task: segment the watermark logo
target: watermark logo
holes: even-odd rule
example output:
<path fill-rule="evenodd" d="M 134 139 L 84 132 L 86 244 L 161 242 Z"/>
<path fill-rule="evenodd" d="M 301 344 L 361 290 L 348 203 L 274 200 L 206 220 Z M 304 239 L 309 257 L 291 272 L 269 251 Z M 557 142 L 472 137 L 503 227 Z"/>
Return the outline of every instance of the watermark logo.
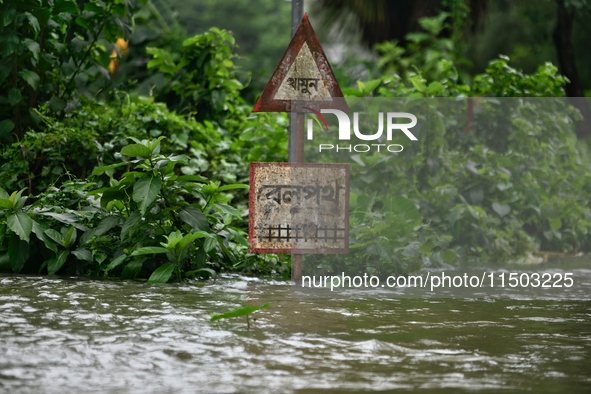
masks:
<path fill-rule="evenodd" d="M 353 135 L 358 139 L 364 141 L 376 141 L 381 140 L 385 130 L 386 137 L 386 141 L 391 142 L 395 133 L 402 132 L 410 141 L 417 141 L 416 136 L 409 130 L 417 125 L 417 117 L 411 113 L 401 112 L 379 112 L 377 131 L 372 134 L 365 134 L 360 131 L 359 124 L 360 113 L 354 111 L 352 123 L 348 114 L 343 111 L 335 109 L 321 109 L 320 111 L 307 107 L 303 107 L 316 115 L 326 130 L 329 131 L 328 124 L 323 114 L 331 114 L 336 116 L 338 121 L 338 141 L 351 141 Z M 386 151 L 394 153 L 400 152 L 404 149 L 402 145 L 398 144 L 383 143 L 345 144 L 327 144 L 323 143 L 318 145 L 319 152 L 328 151 L 340 151 L 357 152 L 361 153 L 373 151 Z M 307 139 L 312 141 L 314 136 L 313 125 L 313 119 L 307 119 Z M 402 120 L 410 120 L 410 122 L 399 123 Z"/>

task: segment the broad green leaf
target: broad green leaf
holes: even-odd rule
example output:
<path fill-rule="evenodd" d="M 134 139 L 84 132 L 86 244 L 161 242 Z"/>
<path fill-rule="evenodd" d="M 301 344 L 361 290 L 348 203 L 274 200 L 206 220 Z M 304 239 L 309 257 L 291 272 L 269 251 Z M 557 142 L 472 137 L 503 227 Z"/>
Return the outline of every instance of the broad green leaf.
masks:
<path fill-rule="evenodd" d="M 430 83 L 427 90 L 428 95 L 434 95 L 438 93 L 443 90 L 444 86 L 439 82 L 437 81 L 433 81 L 435 82 Z"/>
<path fill-rule="evenodd" d="M 231 228 L 227 228 L 228 231 L 234 238 L 240 244 L 246 247 L 249 247 L 250 245 L 247 239 L 241 234 L 237 231 Z"/>
<path fill-rule="evenodd" d="M 3 253 L 0 253 L 0 271 L 5 272 L 12 270 L 12 268 L 10 262 L 10 257 L 7 252 Z"/>
<path fill-rule="evenodd" d="M 47 24 L 51 15 L 51 11 L 49 8 L 43 7 L 33 8 L 32 12 L 36 18 L 37 18 L 40 25 L 44 25 Z"/>
<path fill-rule="evenodd" d="M 562 226 L 562 222 L 560 218 L 556 217 L 549 219 L 550 228 L 554 231 L 556 231 L 560 230 Z"/>
<path fill-rule="evenodd" d="M 161 189 L 162 185 L 162 181 L 160 177 L 147 174 L 139 180 L 134 184 L 133 193 L 132 195 L 133 199 L 138 205 L 142 214 L 143 215 L 150 206 L 156 199 Z"/>
<path fill-rule="evenodd" d="M 55 112 L 59 112 L 63 110 L 66 106 L 66 101 L 59 97 L 55 95 L 53 96 L 52 96 L 49 103 L 49 107 L 51 111 Z"/>
<path fill-rule="evenodd" d="M 18 212 L 18 213 L 7 216 L 7 225 L 14 233 L 18 235 L 20 239 L 26 242 L 29 242 L 29 236 L 32 230 L 33 223 L 30 217 L 26 214 L 22 212 Z"/>
<path fill-rule="evenodd" d="M 38 239 L 42 241 L 43 239 L 42 237 L 45 230 L 49 229 L 49 227 L 46 223 L 42 222 L 38 222 L 34 220 L 33 221 L 33 225 L 32 232 L 36 235 Z"/>
<path fill-rule="evenodd" d="M 397 195 L 392 197 L 390 201 L 389 201 L 391 205 L 389 210 L 394 213 L 403 217 L 408 223 L 412 224 L 413 227 L 419 224 L 422 220 L 421 214 L 415 205 L 412 201 L 402 196 Z"/>
<path fill-rule="evenodd" d="M 104 219 L 94 228 L 84 233 L 80 240 L 80 244 L 83 245 L 89 241 L 95 236 L 100 236 L 106 234 L 110 230 L 119 224 L 121 218 L 118 216 L 109 216 Z"/>
<path fill-rule="evenodd" d="M 120 152 L 123 155 L 130 157 L 150 157 L 152 154 L 152 150 L 149 148 L 141 144 L 130 144 L 123 147 Z"/>
<path fill-rule="evenodd" d="M 87 249 L 83 248 L 77 248 L 71 252 L 77 259 L 83 261 L 91 262 L 93 261 L 93 257 L 91 252 Z"/>
<path fill-rule="evenodd" d="M 362 92 L 357 89 L 349 87 L 344 87 L 343 86 L 342 91 L 345 97 L 362 97 L 364 96 L 363 92 Z"/>
<path fill-rule="evenodd" d="M 12 271 L 16 273 L 20 272 L 23 267 L 29 256 L 30 247 L 28 242 L 24 241 L 20 239 L 16 236 L 11 236 L 9 241 L 8 248 L 8 254 Z"/>
<path fill-rule="evenodd" d="M 48 262 L 47 269 L 48 267 L 48 275 L 52 275 L 58 272 L 61 267 L 63 266 L 66 261 L 68 254 L 69 256 L 69 251 L 67 250 L 60 250 L 55 257 L 51 258 Z"/>
<path fill-rule="evenodd" d="M 34 213 L 38 214 L 51 217 L 56 220 L 62 223 L 66 224 L 71 225 L 82 231 L 86 231 L 87 230 L 85 226 L 79 223 L 80 218 L 75 215 L 71 213 L 61 213 L 49 212 L 37 211 Z"/>
<path fill-rule="evenodd" d="M 56 0 L 53 7 L 52 12 L 55 14 L 64 13 L 77 14 L 81 13 L 76 2 L 72 0 Z"/>
<path fill-rule="evenodd" d="M 83 17 L 78 17 L 75 19 L 75 23 L 79 26 L 85 29 L 90 29 L 90 27 L 87 22 L 87 19 Z"/>
<path fill-rule="evenodd" d="M 0 199 L 9 199 L 9 194 L 2 188 L 0 188 Z"/>
<path fill-rule="evenodd" d="M 129 255 L 123 254 L 111 261 L 111 262 L 107 267 L 105 270 L 105 272 L 107 272 L 115 268 L 125 261 L 128 256 Z"/>
<path fill-rule="evenodd" d="M 213 322 L 222 319 L 232 318 L 246 316 L 256 311 L 261 309 L 268 308 L 270 304 L 265 304 L 258 306 L 246 306 L 235 309 L 226 313 L 220 314 L 215 314 L 211 316 L 210 321 Z"/>
<path fill-rule="evenodd" d="M 133 211 L 129 216 L 125 222 L 122 228 L 120 236 L 122 240 L 125 240 L 128 236 L 129 235 L 133 233 L 134 227 L 136 227 L 136 224 L 140 222 L 142 218 L 142 215 L 140 211 Z"/>
<path fill-rule="evenodd" d="M 201 238 L 203 238 L 211 236 L 211 234 L 204 231 L 196 231 L 198 232 L 191 233 L 184 236 L 179 242 L 177 248 L 177 250 L 181 250 L 185 249 L 188 245 L 196 239 Z"/>
<path fill-rule="evenodd" d="M 213 237 L 205 239 L 204 243 L 204 247 L 203 245 L 205 251 L 208 252 L 214 249 L 216 246 L 218 242 L 217 238 L 216 237 Z"/>
<path fill-rule="evenodd" d="M 221 203 L 214 203 L 213 206 L 215 209 L 221 213 L 230 215 L 236 218 L 240 218 L 241 216 L 241 212 L 237 209 L 229 205 Z"/>
<path fill-rule="evenodd" d="M 125 15 L 125 5 L 123 4 L 118 4 L 113 7 L 113 12 L 121 17 L 124 17 Z"/>
<path fill-rule="evenodd" d="M 6 33 L 0 36 L 0 57 L 7 58 L 11 55 L 17 50 L 19 42 L 19 36 L 14 32 Z"/>
<path fill-rule="evenodd" d="M 40 78 L 38 74 L 32 71 L 25 69 L 24 69 L 19 72 L 19 74 L 23 80 L 35 90 L 37 90 L 39 86 L 40 82 Z"/>
<path fill-rule="evenodd" d="M 197 175 L 181 175 L 176 178 L 177 181 L 182 181 L 201 182 L 207 182 L 207 179 L 201 176 Z"/>
<path fill-rule="evenodd" d="M 452 263 L 457 260 L 458 256 L 456 252 L 451 250 L 443 250 L 445 251 L 441 251 L 440 254 L 444 262 L 445 261 L 447 263 Z"/>
<path fill-rule="evenodd" d="M 9 199 L 13 201 L 14 205 L 13 208 L 17 209 L 21 209 L 25 204 L 27 200 L 27 196 L 22 197 L 22 194 L 23 190 L 20 190 L 13 198 L 12 194 Z M 13 195 L 15 194 L 14 192 Z"/>
<path fill-rule="evenodd" d="M 193 228 L 193 230 L 209 230 L 209 225 L 206 216 L 200 211 L 196 208 L 192 206 L 183 207 L 178 213 L 181 219 L 182 220 Z"/>
<path fill-rule="evenodd" d="M 45 233 L 48 237 L 57 243 L 62 246 L 64 246 L 65 240 L 65 239 L 64 235 L 59 232 L 55 230 L 50 228 L 51 229 L 46 230 Z"/>
<path fill-rule="evenodd" d="M 31 54 L 32 54 L 33 58 L 36 62 L 39 61 L 39 57 L 41 52 L 41 48 L 37 42 L 31 39 L 26 38 L 22 40 L 22 42 Z"/>
<path fill-rule="evenodd" d="M 157 254 L 166 253 L 170 251 L 166 248 L 160 247 L 143 247 L 136 249 L 132 254 L 131 252 L 131 256 L 137 256 L 144 255 Z"/>
<path fill-rule="evenodd" d="M 125 266 L 121 274 L 121 279 L 127 280 L 128 279 L 133 279 L 138 275 L 142 268 L 144 259 L 139 259 L 141 260 L 136 260 L 132 261 Z"/>
<path fill-rule="evenodd" d="M 0 137 L 5 136 L 6 136 L 14 129 L 15 125 L 12 121 L 8 119 L 3 119 L 5 120 L 0 121 Z"/>
<path fill-rule="evenodd" d="M 106 208 L 111 201 L 119 200 L 120 201 L 127 201 L 128 196 L 125 190 L 121 188 L 117 187 L 113 187 L 103 191 L 100 201 L 101 203 L 101 207 Z"/>
<path fill-rule="evenodd" d="M 225 185 L 218 188 L 217 189 L 218 192 L 230 190 L 239 189 L 248 189 L 249 187 L 248 185 L 244 184 L 227 184 L 229 185 Z"/>
<path fill-rule="evenodd" d="M 7 198 L 0 198 L 0 209 L 9 209 L 13 208 L 14 203 Z"/>
<path fill-rule="evenodd" d="M 103 8 L 101 8 L 98 4 L 91 2 L 87 2 L 84 6 L 84 11 L 94 12 L 95 13 L 99 13 L 103 12 Z"/>
<path fill-rule="evenodd" d="M 421 75 L 413 75 L 409 78 L 412 84 L 418 91 L 424 93 L 427 89 L 427 88 Z"/>
<path fill-rule="evenodd" d="M 364 90 L 366 93 L 370 93 L 372 92 L 381 84 L 382 80 L 380 79 L 373 79 L 375 80 L 366 81 Z"/>
<path fill-rule="evenodd" d="M 509 205 L 505 204 L 501 204 L 497 202 L 496 202 L 492 204 L 492 208 L 495 213 L 497 213 L 500 217 L 504 217 L 505 216 L 511 212 L 511 209 Z"/>
<path fill-rule="evenodd" d="M 164 139 L 166 139 L 166 136 L 161 136 L 156 139 L 148 141 L 147 144 L 148 148 L 153 152 L 151 153 L 155 155 L 159 153 L 160 153 L 160 142 Z"/>
<path fill-rule="evenodd" d="M 28 12 L 26 12 L 23 14 L 32 28 L 35 34 L 36 38 L 40 31 L 40 27 L 38 19 L 35 16 Z"/>
<path fill-rule="evenodd" d="M 97 252 L 99 253 L 95 253 L 94 258 L 99 264 L 99 265 L 103 263 L 102 262 L 106 260 L 108 256 L 104 253 Z"/>
<path fill-rule="evenodd" d="M 15 22 L 15 18 L 17 15 L 17 8 L 13 6 L 11 7 L 5 7 L 8 8 L 2 11 L 4 11 L 2 17 L 2 19 L 0 19 L 0 22 L 2 22 L 2 27 L 4 27 L 8 26 L 14 22 Z M 0 3 L 1 5 L 3 2 L 3 0 Z"/>
<path fill-rule="evenodd" d="M 131 162 L 125 161 L 123 162 L 122 162 L 105 166 L 95 167 L 93 170 L 91 175 L 94 176 L 99 175 L 106 172 L 106 171 L 117 168 L 123 166 L 127 165 Z"/>
<path fill-rule="evenodd" d="M 167 283 L 171 277 L 174 272 L 175 268 L 174 264 L 169 263 L 165 263 L 153 272 L 147 282 L 154 283 Z"/>
<path fill-rule="evenodd" d="M 64 241 L 63 246 L 67 248 L 71 247 L 75 242 L 77 237 L 77 233 L 75 227 L 72 226 L 67 232 L 64 236 Z"/>
<path fill-rule="evenodd" d="M 4 58 L 0 59 L 0 83 L 4 82 L 13 69 L 13 63 L 14 59 L 9 56 L 9 57 Z"/>
<path fill-rule="evenodd" d="M 162 245 L 168 249 L 174 249 L 175 246 L 180 242 L 183 237 L 182 233 L 177 230 L 170 233 L 170 234 L 166 236 L 167 240 L 167 243 L 161 243 L 161 246 Z"/>
<path fill-rule="evenodd" d="M 13 88 L 9 91 L 8 96 L 8 101 L 11 106 L 13 106 L 17 104 L 22 100 L 22 96 L 21 92 L 17 89 Z"/>
<path fill-rule="evenodd" d="M 56 244 L 45 232 L 49 230 L 49 226 L 44 223 L 40 223 L 33 220 L 33 231 L 39 240 L 43 241 L 45 246 L 56 254 L 58 249 Z"/>

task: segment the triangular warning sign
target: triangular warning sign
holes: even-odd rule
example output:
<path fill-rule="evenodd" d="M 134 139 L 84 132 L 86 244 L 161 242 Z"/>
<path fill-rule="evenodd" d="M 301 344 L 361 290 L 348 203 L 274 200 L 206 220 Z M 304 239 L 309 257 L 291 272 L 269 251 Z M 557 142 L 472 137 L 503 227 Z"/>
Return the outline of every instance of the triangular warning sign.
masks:
<path fill-rule="evenodd" d="M 329 108 L 347 110 L 347 106 L 342 93 L 318 39 L 305 13 L 302 21 L 274 73 L 254 107 L 253 112 L 283 112 L 300 111 L 302 107 Z"/>

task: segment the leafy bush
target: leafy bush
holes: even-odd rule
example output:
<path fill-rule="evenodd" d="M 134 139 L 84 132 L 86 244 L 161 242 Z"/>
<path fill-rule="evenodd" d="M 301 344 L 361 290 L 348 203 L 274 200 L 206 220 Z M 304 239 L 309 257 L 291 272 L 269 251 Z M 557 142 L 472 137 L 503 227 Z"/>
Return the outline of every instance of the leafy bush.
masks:
<path fill-rule="evenodd" d="M 362 105 L 362 111 L 371 112 L 372 102 L 382 111 L 394 108 L 418 114 L 425 126 L 417 133 L 418 141 L 405 145 L 403 153 L 393 155 L 375 152 L 353 155 L 323 153 L 314 160 L 329 162 L 354 161 L 351 177 L 351 255 L 324 258 L 306 257 L 315 274 L 335 273 L 384 275 L 409 273 L 424 267 L 444 267 L 448 264 L 499 264 L 526 259 L 540 249 L 573 253 L 591 250 L 591 159 L 574 133 L 574 122 L 580 114 L 563 99 L 566 80 L 549 62 L 540 66 L 536 73 L 526 74 L 511 67 L 506 56 L 491 61 L 484 74 L 473 76 L 469 85 L 455 68 L 453 42 L 437 37 L 443 18 L 430 18 L 421 22 L 427 31 L 409 36 L 410 48 L 399 48 L 396 43 L 387 43 L 380 46 L 384 56 L 380 59 L 383 75 L 378 79 L 358 83 L 357 89 L 347 88 L 343 91 L 350 97 L 373 97 L 368 101 L 349 99 L 350 106 Z"/>
<path fill-rule="evenodd" d="M 3 93 L 0 97 L 0 141 L 8 141 L 21 138 L 27 129 L 36 125 L 41 120 L 36 116 L 35 109 L 39 104 L 49 103 L 48 108 L 57 113 L 76 106 L 76 92 L 85 91 L 93 94 L 108 85 L 109 75 L 107 68 L 111 60 L 111 49 L 109 43 L 114 43 L 118 37 L 128 38 L 132 30 L 134 13 L 144 0 L 117 0 L 106 2 L 95 0 L 84 1 L 82 9 L 74 0 L 28 0 L 0 2 L 0 12 L 4 22 L 0 28 L 0 89 Z"/>
<path fill-rule="evenodd" d="M 4 146 L 0 162 L 4 202 L 0 209 L 0 260 L 10 265 L 12 271 L 41 271 L 77 274 L 117 274 L 129 279 L 138 275 L 157 281 L 202 273 L 230 269 L 254 273 L 286 272 L 286 260 L 275 256 L 257 256 L 248 254 L 244 237 L 247 196 L 244 183 L 248 178 L 248 159 L 284 161 L 287 155 L 286 116 L 274 114 L 250 115 L 251 108 L 239 96 L 240 84 L 231 84 L 219 90 L 217 85 L 203 85 L 208 94 L 194 97 L 192 90 L 179 90 L 180 102 L 192 103 L 193 108 L 207 108 L 207 120 L 196 120 L 193 112 L 180 116 L 152 98 L 115 91 L 111 102 L 80 97 L 79 107 L 58 119 L 49 108 L 40 107 L 35 112 L 45 125 L 43 132 L 29 130 L 19 142 Z M 223 60 L 232 48 L 223 41 L 200 45 L 215 36 L 231 38 L 225 31 L 215 31 L 192 39 L 189 57 L 195 61 L 200 56 L 211 61 L 202 64 L 210 75 L 231 75 L 232 63 Z M 122 154 L 137 154 L 141 143 L 145 147 L 142 158 L 122 162 Z M 190 78 L 207 81 L 195 72 Z M 228 184 L 235 185 L 236 190 L 229 194 Z M 15 226 L 17 217 L 23 225 Z M 129 144 L 129 138 L 135 139 L 135 144 Z M 137 190 L 147 191 L 142 197 Z"/>
<path fill-rule="evenodd" d="M 216 270 L 244 268 L 251 271 L 254 267 L 247 254 L 248 243 L 245 238 L 243 212 L 228 204 L 232 198 L 231 190 L 248 188 L 246 184 L 232 184 L 221 186 L 219 182 L 209 181 L 200 176 L 177 174 L 180 165 L 186 164 L 189 158 L 185 155 L 161 155 L 160 139 L 137 141 L 124 147 L 119 154 L 128 160 L 94 169 L 92 175 L 110 174 L 113 169 L 125 167 L 129 169 L 118 179 L 111 176 L 107 187 L 91 190 L 94 184 L 85 182 L 66 182 L 61 189 L 51 188 L 32 205 L 26 206 L 22 190 L 9 195 L 4 189 L 0 189 L 0 245 L 8 245 L 0 250 L 0 262 L 8 264 L 13 272 L 46 270 L 50 275 L 59 272 L 73 274 L 119 274 L 124 280 L 144 276 L 153 282 L 167 282 L 173 277 L 177 280 L 187 277 L 214 275 Z M 285 271 L 285 265 L 277 259 L 266 259 L 266 270 Z"/>

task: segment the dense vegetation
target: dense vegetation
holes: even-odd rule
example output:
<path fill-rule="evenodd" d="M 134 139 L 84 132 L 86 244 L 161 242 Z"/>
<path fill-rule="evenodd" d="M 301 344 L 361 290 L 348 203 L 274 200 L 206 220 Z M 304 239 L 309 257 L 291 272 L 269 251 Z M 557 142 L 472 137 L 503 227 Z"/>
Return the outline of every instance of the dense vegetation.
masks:
<path fill-rule="evenodd" d="M 152 98 L 117 89 L 109 75 L 108 67 L 111 60 L 106 42 L 115 42 L 117 37 L 127 37 L 138 3 L 111 1 L 107 9 L 102 1 L 89 1 L 81 11 L 73 0 L 53 1 L 10 2 L 1 5 L 6 24 L 1 37 L 14 40 L 14 46 L 3 46 L 6 76 L 1 82 L 11 114 L 5 115 L 0 177 L 0 258 L 3 270 L 94 275 L 119 275 L 123 278 L 148 277 L 153 281 L 168 281 L 171 277 L 210 276 L 214 271 L 227 270 L 262 273 L 288 273 L 285 259 L 274 256 L 254 256 L 247 253 L 246 228 L 246 183 L 249 160 L 283 160 L 286 156 L 286 116 L 272 114 L 252 118 L 250 108 L 239 95 L 242 85 L 236 78 L 232 52 L 234 41 L 230 33 L 214 28 L 203 34 L 184 40 L 174 48 L 146 48 L 151 60 L 142 76 L 146 79 L 158 77 L 161 83 Z M 37 98 L 38 105 L 26 106 Z M 73 70 L 65 64 L 78 65 Z"/>
<path fill-rule="evenodd" d="M 387 275 L 418 270 L 423 266 L 478 265 L 536 261 L 531 254 L 539 251 L 586 252 L 591 251 L 591 161 L 584 143 L 577 139 L 574 123 L 581 116 L 563 97 L 566 80 L 550 62 L 540 66 L 534 74 L 525 74 L 509 66 L 509 58 L 502 56 L 490 62 L 485 72 L 471 77 L 472 85 L 463 84 L 454 63 L 454 40 L 437 38 L 445 24 L 445 16 L 421 19 L 424 31 L 408 37 L 413 43 L 406 51 L 389 42 L 380 45 L 379 78 L 345 90 L 350 96 L 363 97 L 371 95 L 373 100 L 349 100 L 349 104 L 370 113 L 404 109 L 422 116 L 429 126 L 419 133 L 417 144 L 406 145 L 402 154 L 363 153 L 352 156 L 346 151 L 329 155 L 312 150 L 308 154 L 312 161 L 352 162 L 351 227 L 351 254 L 345 257 L 307 258 L 309 264 L 315 261 L 316 274 L 341 271 Z M 478 105 L 478 111 L 471 120 L 467 106 Z M 428 97 L 444 97 L 432 101 Z"/>
<path fill-rule="evenodd" d="M 221 271 L 289 275 L 289 258 L 282 256 L 249 254 L 246 236 L 248 162 L 254 161 L 287 161 L 287 117 L 283 114 L 251 114 L 252 104 L 243 99 L 245 80 L 234 64 L 235 42 L 230 32 L 214 28 L 190 38 L 173 28 L 142 40 L 143 53 L 125 57 L 127 44 L 112 48 L 119 38 L 130 38 L 134 25 L 147 31 L 155 13 L 144 6 L 147 1 L 85 1 L 82 7 L 72 0 L 0 1 L 4 24 L 0 31 L 0 80 L 2 105 L 0 124 L 0 271 L 119 276 L 124 279 L 145 278 L 155 282 L 210 276 Z M 474 116 L 469 133 L 456 133 L 457 118 L 437 116 L 437 107 L 427 107 L 432 123 L 427 136 L 401 156 L 367 155 L 355 158 L 359 167 L 352 180 L 351 254 L 345 258 L 324 257 L 314 266 L 324 273 L 337 269 L 342 260 L 350 272 L 403 273 L 434 265 L 513 261 L 539 250 L 588 251 L 591 246 L 591 163 L 573 130 L 577 112 L 561 101 L 527 101 L 520 106 L 484 101 L 485 110 Z M 405 51 L 394 43 L 382 43 L 380 61 L 367 72 L 376 78 L 365 82 L 341 80 L 347 94 L 354 97 L 410 98 L 488 96 L 563 96 L 565 80 L 550 63 L 527 75 L 511 67 L 504 56 L 492 61 L 484 74 L 473 76 L 469 85 L 458 74 L 453 39 L 439 37 L 448 20 L 443 16 L 421 20 L 424 32 L 407 37 L 412 44 Z M 497 125 L 490 121 L 499 113 L 510 113 L 510 124 Z M 395 182 L 395 188 L 374 181 L 377 173 Z"/>

